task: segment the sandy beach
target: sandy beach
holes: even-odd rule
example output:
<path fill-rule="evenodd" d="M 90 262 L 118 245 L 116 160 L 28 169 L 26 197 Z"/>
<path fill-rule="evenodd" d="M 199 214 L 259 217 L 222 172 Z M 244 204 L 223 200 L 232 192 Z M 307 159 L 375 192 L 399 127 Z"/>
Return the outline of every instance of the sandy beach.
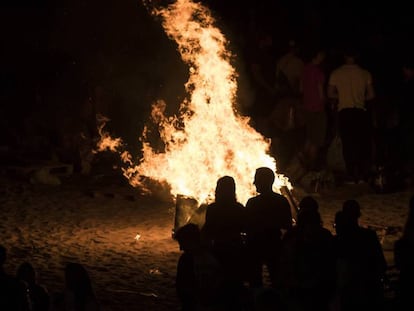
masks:
<path fill-rule="evenodd" d="M 21 180 L 1 179 L 1 192 L 0 207 L 2 218 L 0 225 L 1 242 L 8 250 L 9 254 L 5 267 L 7 272 L 14 274 L 20 262 L 30 261 L 38 272 L 38 280 L 52 293 L 63 289 L 63 268 L 66 262 L 74 261 L 82 263 L 90 273 L 95 291 L 103 310 L 178 310 L 179 306 L 175 293 L 174 283 L 176 264 L 180 253 L 178 245 L 171 237 L 174 221 L 175 205 L 168 193 L 160 191 L 151 195 L 142 195 L 138 189 L 131 187 L 122 176 L 116 174 L 108 176 L 70 176 L 63 179 L 60 186 L 34 185 Z M 335 213 L 345 199 L 352 198 L 359 200 L 362 210 L 361 224 L 376 227 L 381 238 L 384 232 L 383 227 L 394 227 L 398 228 L 383 238 L 383 246 L 389 265 L 393 266 L 392 249 L 393 243 L 400 233 L 400 229 L 404 224 L 411 191 L 406 191 L 388 194 L 375 194 L 368 185 L 340 186 L 322 194 L 314 194 L 319 203 L 325 227 L 331 230 Z M 296 187 L 293 192 L 297 200 L 308 194 Z"/>

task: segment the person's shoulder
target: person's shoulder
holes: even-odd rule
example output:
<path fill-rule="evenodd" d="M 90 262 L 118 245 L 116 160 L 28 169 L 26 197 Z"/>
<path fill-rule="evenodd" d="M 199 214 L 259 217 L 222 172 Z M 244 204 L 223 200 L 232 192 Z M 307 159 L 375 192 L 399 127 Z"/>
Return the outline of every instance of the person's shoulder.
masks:
<path fill-rule="evenodd" d="M 362 225 L 359 229 L 362 236 L 363 237 L 372 241 L 373 240 L 378 240 L 378 235 L 376 231 L 375 230 L 368 227 L 362 227 Z"/>
<path fill-rule="evenodd" d="M 236 202 L 235 205 L 235 207 L 239 209 L 243 209 L 244 207 L 244 205 L 242 203 L 238 202 Z"/>
<path fill-rule="evenodd" d="M 217 203 L 215 202 L 213 202 L 209 204 L 206 208 L 206 212 L 209 213 L 214 213 L 219 210 L 219 207 Z"/>
<path fill-rule="evenodd" d="M 346 69 L 345 65 L 340 65 L 340 66 L 332 70 L 331 75 L 335 75 L 333 76 L 337 75 L 342 74 Z"/>
<path fill-rule="evenodd" d="M 271 196 L 276 200 L 286 202 L 288 202 L 287 198 L 283 195 L 279 193 L 275 192 L 272 192 Z"/>
<path fill-rule="evenodd" d="M 329 239 L 333 240 L 334 236 L 331 231 L 324 227 L 321 227 L 321 230 L 320 228 L 322 236 L 328 239 Z"/>
<path fill-rule="evenodd" d="M 250 198 L 249 198 L 246 204 L 246 206 L 251 206 L 249 205 L 253 204 L 259 200 L 260 196 L 261 195 L 256 195 L 258 196 L 254 196 Z"/>
<path fill-rule="evenodd" d="M 330 82 L 331 84 L 335 82 L 338 77 L 339 76 L 343 74 L 343 70 L 344 70 L 343 66 L 339 66 L 341 67 L 337 67 L 337 68 L 332 70 L 329 76 L 330 80 Z"/>
<path fill-rule="evenodd" d="M 184 267 L 183 266 L 193 265 L 194 263 L 194 255 L 190 253 L 186 252 L 182 252 L 179 257 L 178 262 L 178 266 Z"/>

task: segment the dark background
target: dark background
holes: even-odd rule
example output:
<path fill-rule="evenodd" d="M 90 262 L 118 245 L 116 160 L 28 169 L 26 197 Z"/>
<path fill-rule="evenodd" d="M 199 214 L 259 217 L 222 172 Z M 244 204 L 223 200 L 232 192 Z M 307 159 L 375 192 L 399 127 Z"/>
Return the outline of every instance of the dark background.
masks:
<path fill-rule="evenodd" d="M 121 135 L 129 145 L 134 145 L 148 116 L 151 102 L 159 97 L 165 99 L 172 114 L 185 95 L 184 84 L 187 79 L 187 69 L 180 59 L 174 43 L 166 37 L 159 22 L 148 11 L 140 1 L 103 1 L 99 0 L 25 1 L 3 1 L 0 7 L 0 29 L 1 42 L 0 57 L 1 145 L 15 146 L 22 136 L 38 134 L 59 141 L 58 134 L 74 127 L 85 99 L 94 95 L 95 88 L 100 87 L 109 108 L 104 112 L 112 119 L 111 128 L 115 135 Z M 332 51 L 351 42 L 362 50 L 362 62 L 375 75 L 378 94 L 392 94 L 400 78 L 401 61 L 412 51 L 413 20 L 407 2 L 397 1 L 379 3 L 378 1 L 298 1 L 267 1 L 205 0 L 206 4 L 211 8 L 218 24 L 230 41 L 230 47 L 236 56 L 235 65 L 240 73 L 243 88 L 240 92 L 239 102 L 249 101 L 247 84 L 249 80 L 244 57 L 245 53 L 252 45 L 251 36 L 258 32 L 270 32 L 274 37 L 275 56 L 280 55 L 289 39 L 294 39 L 303 46 L 316 43 L 325 46 Z"/>

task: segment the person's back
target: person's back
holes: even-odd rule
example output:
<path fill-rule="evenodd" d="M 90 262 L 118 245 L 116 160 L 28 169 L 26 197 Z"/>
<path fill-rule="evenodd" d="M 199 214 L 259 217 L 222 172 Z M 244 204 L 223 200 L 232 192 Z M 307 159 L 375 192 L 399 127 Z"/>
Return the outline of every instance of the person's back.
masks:
<path fill-rule="evenodd" d="M 12 311 L 17 310 L 25 310 L 28 306 L 28 302 L 26 299 L 24 288 L 22 283 L 21 283 L 14 277 L 10 275 L 5 272 L 3 266 L 6 260 L 7 254 L 6 248 L 0 245 L 0 310 L 8 310 Z"/>
<path fill-rule="evenodd" d="M 31 264 L 27 262 L 23 262 L 19 267 L 16 274 L 18 280 L 19 280 L 25 285 L 26 293 L 27 293 L 31 311 L 45 311 L 49 310 L 49 306 L 50 302 L 49 295 L 46 289 L 42 286 L 37 283 L 35 270 Z"/>
<path fill-rule="evenodd" d="M 184 311 L 197 310 L 201 307 L 207 308 L 217 306 L 221 304 L 221 295 L 223 277 L 222 276 L 223 272 L 220 263 L 210 251 L 202 246 L 200 238 L 200 231 L 197 225 L 189 223 L 178 229 L 174 237 L 178 241 L 180 248 L 183 252 L 178 260 L 176 278 L 176 291 L 181 304 L 181 309 Z"/>
<path fill-rule="evenodd" d="M 342 151 L 349 182 L 361 183 L 367 180 L 372 159 L 372 149 L 371 151 L 372 136 L 371 132 L 372 122 L 367 107 L 367 103 L 373 100 L 375 96 L 371 74 L 360 67 L 357 62 L 358 58 L 358 53 L 351 48 L 344 53 L 345 64 L 332 72 L 329 79 L 327 96 L 333 100 L 337 100 L 338 122 L 337 127 L 342 143 Z"/>
<path fill-rule="evenodd" d="M 92 284 L 89 275 L 84 266 L 78 263 L 67 263 L 65 267 L 65 287 L 64 291 L 53 295 L 51 307 L 52 311 L 68 310 L 79 311 L 98 311 L 100 308 L 92 287 Z"/>
<path fill-rule="evenodd" d="M 323 227 L 319 213 L 315 208 L 306 208 L 299 211 L 297 221 L 297 225 L 286 232 L 283 239 L 282 258 L 281 262 L 283 277 L 283 288 L 286 288 L 290 303 L 299 306 L 304 310 L 328 310 L 329 304 L 333 298 L 335 281 L 335 257 L 332 249 L 333 243 L 333 236 L 328 229 Z"/>
<path fill-rule="evenodd" d="M 383 300 L 383 286 L 382 282 L 387 268 L 387 264 L 376 232 L 370 229 L 359 226 L 358 219 L 360 217 L 359 204 L 354 200 L 349 200 L 344 202 L 341 230 L 337 234 L 335 238 L 335 247 L 337 259 L 337 285 L 342 307 L 346 310 L 353 310 L 358 307 L 361 308 L 374 308 L 381 307 Z"/>
<path fill-rule="evenodd" d="M 233 178 L 229 176 L 224 176 L 217 181 L 215 200 L 214 202 L 207 206 L 205 222 L 202 231 L 203 238 L 207 239 L 207 244 L 215 249 L 220 248 L 233 248 L 239 246 L 243 222 L 243 205 L 238 202 L 237 201 L 235 193 L 235 183 Z"/>
<path fill-rule="evenodd" d="M 285 76 L 289 84 L 290 89 L 291 93 L 290 95 L 295 95 L 299 94 L 299 89 L 301 77 L 304 65 L 303 61 L 298 55 L 298 48 L 296 43 L 292 39 L 289 43 L 288 51 L 284 55 L 278 59 L 276 69 L 276 77 L 280 73 Z"/>
<path fill-rule="evenodd" d="M 246 206 L 247 232 L 249 241 L 253 241 L 258 243 L 265 248 L 270 244 L 281 240 L 281 229 L 288 228 L 292 220 L 290 208 L 289 204 L 286 198 L 278 193 L 273 192 L 271 193 L 259 194 L 259 195 L 248 200 Z"/>
<path fill-rule="evenodd" d="M 414 301 L 412 295 L 414 292 L 414 197 L 412 197 L 409 206 L 409 212 L 402 237 L 397 240 L 394 245 L 394 259 L 395 265 L 399 272 L 396 297 L 397 303 L 401 311 L 405 309 L 410 310 L 414 308 Z"/>
<path fill-rule="evenodd" d="M 338 96 L 338 110 L 346 108 L 358 108 L 365 109 L 367 88 L 372 82 L 372 78 L 370 73 L 356 64 L 345 64 L 332 72 L 330 78 L 330 84 L 335 86 L 337 88 Z"/>
<path fill-rule="evenodd" d="M 207 245 L 223 267 L 226 284 L 226 289 L 229 294 L 234 296 L 234 300 L 237 301 L 242 289 L 244 276 L 242 271 L 243 261 L 243 246 L 242 242 L 243 216 L 243 205 L 238 202 L 236 196 L 236 187 L 235 180 L 229 176 L 225 176 L 218 179 L 215 194 L 215 201 L 207 207 L 205 223 L 202 229 L 203 238 L 207 240 Z"/>
<path fill-rule="evenodd" d="M 262 274 L 262 265 L 266 263 L 273 286 L 276 286 L 277 272 L 278 267 L 281 243 L 282 230 L 288 230 L 292 225 L 292 216 L 288 200 L 283 196 L 277 193 L 273 192 L 272 187 L 274 180 L 274 175 L 273 170 L 263 167 L 256 170 L 255 178 L 254 182 L 257 189 L 260 194 L 254 197 L 250 198 L 246 204 L 245 213 L 245 225 L 247 237 L 248 256 L 250 259 L 249 267 L 250 273 L 250 285 L 253 287 L 260 287 L 263 285 Z"/>

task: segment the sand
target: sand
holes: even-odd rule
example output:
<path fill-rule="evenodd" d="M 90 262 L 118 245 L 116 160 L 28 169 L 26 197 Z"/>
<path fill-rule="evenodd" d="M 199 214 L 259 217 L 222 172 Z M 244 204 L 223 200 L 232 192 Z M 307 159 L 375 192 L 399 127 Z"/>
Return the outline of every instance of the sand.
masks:
<path fill-rule="evenodd" d="M 38 281 L 52 293 L 63 289 L 63 269 L 66 262 L 73 261 L 82 263 L 90 273 L 94 288 L 103 310 L 179 310 L 179 306 L 175 293 L 174 282 L 176 265 L 180 252 L 177 243 L 171 237 L 174 221 L 175 205 L 170 196 L 162 191 L 151 195 L 144 195 L 137 189 L 132 187 L 120 176 L 115 174 L 111 176 L 95 176 L 83 177 L 74 175 L 64 178 L 60 185 L 33 185 L 26 181 L 1 177 L 0 204 L 1 219 L 0 226 L 0 241 L 8 250 L 8 259 L 5 266 L 7 272 L 14 273 L 21 262 L 30 261 L 38 272 Z M 333 216 L 345 199 L 353 198 L 359 200 L 362 208 L 361 224 L 376 227 L 383 242 L 383 246 L 389 265 L 393 266 L 392 247 L 395 239 L 399 237 L 408 209 L 408 202 L 413 191 L 405 191 L 388 194 L 375 194 L 368 185 L 339 186 L 321 194 L 314 194 L 319 203 L 325 227 L 333 231 Z M 294 188 L 294 195 L 298 200 L 308 194 L 299 188 Z M 389 235 L 383 236 L 383 227 L 395 227 Z"/>

